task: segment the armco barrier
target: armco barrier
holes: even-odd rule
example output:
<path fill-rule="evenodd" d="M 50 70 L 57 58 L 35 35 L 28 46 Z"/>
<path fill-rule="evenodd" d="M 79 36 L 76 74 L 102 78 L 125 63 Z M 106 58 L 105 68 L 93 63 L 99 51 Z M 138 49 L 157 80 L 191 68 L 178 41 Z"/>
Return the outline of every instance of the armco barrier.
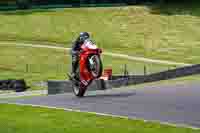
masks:
<path fill-rule="evenodd" d="M 91 90 L 102 90 L 116 88 L 123 86 L 138 84 L 140 84 L 148 82 L 153 82 L 163 80 L 172 79 L 196 74 L 200 74 L 200 64 L 197 65 L 189 66 L 166 71 L 152 74 L 148 75 L 127 75 L 129 76 L 114 75 L 112 78 L 112 80 L 105 81 L 101 79 L 97 80 L 96 80 L 89 86 L 88 91 Z M 72 85 L 70 81 L 48 81 L 48 94 L 55 94 L 68 92 L 72 92 Z"/>
<path fill-rule="evenodd" d="M 198 74 L 200 74 L 200 64 L 198 64 L 196 65 L 188 66 L 180 68 L 175 69 L 162 72 L 158 73 L 156 73 L 148 75 L 132 75 L 128 76 L 128 82 L 129 86 L 131 84 L 139 84 L 147 82 L 153 82 L 163 80 L 173 79 L 175 78 L 187 76 Z"/>
<path fill-rule="evenodd" d="M 72 82 L 67 80 L 52 80 L 48 81 L 48 93 L 49 95 L 58 94 L 70 92 L 73 92 L 72 87 Z M 88 87 L 88 91 L 100 90 L 104 90 L 106 89 L 105 86 L 104 80 L 97 80 L 93 81 L 91 85 Z"/>

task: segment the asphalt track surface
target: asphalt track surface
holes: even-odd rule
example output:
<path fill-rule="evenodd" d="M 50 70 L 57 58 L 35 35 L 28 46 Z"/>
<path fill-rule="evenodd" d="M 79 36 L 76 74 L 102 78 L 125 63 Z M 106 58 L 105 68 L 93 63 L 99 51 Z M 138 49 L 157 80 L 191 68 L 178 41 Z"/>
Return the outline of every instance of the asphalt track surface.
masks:
<path fill-rule="evenodd" d="M 84 98 L 77 98 L 72 94 L 66 94 L 46 96 L 42 96 L 27 98 L 23 98 L 10 100 L 0 101 L 3 102 L 38 105 L 45 106 L 61 108 L 93 112 L 115 115 L 125 116 L 131 118 L 136 118 L 148 120 L 153 120 L 172 123 L 173 124 L 183 125 L 187 125 L 199 128 L 200 126 L 200 83 L 190 83 L 186 84 L 166 85 L 150 85 L 142 87 L 135 89 L 135 87 L 131 87 L 131 89 L 120 89 L 104 91 L 96 92 L 88 92 Z"/>

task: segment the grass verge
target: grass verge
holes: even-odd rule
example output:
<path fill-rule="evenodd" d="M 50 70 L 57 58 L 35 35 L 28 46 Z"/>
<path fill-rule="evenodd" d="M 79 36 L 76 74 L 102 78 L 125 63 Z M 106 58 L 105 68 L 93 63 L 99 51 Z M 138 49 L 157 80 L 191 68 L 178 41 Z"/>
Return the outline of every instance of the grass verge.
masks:
<path fill-rule="evenodd" d="M 70 47 L 72 39 L 75 39 L 79 31 L 88 31 L 92 33 L 92 36 L 99 46 L 108 51 L 124 53 L 126 54 L 150 58 L 182 62 L 194 64 L 199 63 L 200 57 L 199 51 L 200 49 L 200 41 L 199 37 L 200 35 L 199 22 L 200 12 L 198 4 L 187 4 L 183 5 L 170 5 L 159 8 L 155 8 L 157 7 L 152 5 L 142 6 L 138 6 L 99 8 L 78 8 L 44 9 L 40 9 L 21 11 L 0 12 L 1 21 L 0 22 L 1 29 L 0 34 L 0 40 L 15 40 L 43 42 L 53 42 L 60 43 L 68 47 Z"/>
<path fill-rule="evenodd" d="M 187 128 L 183 128 L 175 127 L 164 125 L 158 124 L 160 123 L 145 122 L 141 120 L 134 120 L 118 118 L 109 117 L 103 116 L 99 116 L 92 114 L 85 113 L 71 112 L 60 110 L 51 109 L 35 107 L 0 104 L 0 109 L 1 107 L 0 114 L 0 128 L 0 132 L 5 133 L 35 133 L 33 132 L 42 133 L 46 132 L 51 133 L 51 132 L 56 133 L 68 133 L 66 132 L 75 133 L 83 132 L 92 133 L 109 133 L 113 132 L 124 133 L 124 132 L 129 133 L 162 133 L 175 133 L 179 132 L 184 133 L 198 133 L 200 130 L 194 130 Z"/>

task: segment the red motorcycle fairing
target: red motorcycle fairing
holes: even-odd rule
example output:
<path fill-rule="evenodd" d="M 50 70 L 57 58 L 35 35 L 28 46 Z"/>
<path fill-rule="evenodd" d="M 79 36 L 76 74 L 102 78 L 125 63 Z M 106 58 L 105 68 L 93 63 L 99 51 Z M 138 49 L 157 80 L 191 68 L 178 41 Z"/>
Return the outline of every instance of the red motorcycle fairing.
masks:
<path fill-rule="evenodd" d="M 83 47 L 82 46 L 82 51 L 80 55 L 80 62 L 79 60 L 80 68 L 80 79 L 81 83 L 85 86 L 88 86 L 93 79 L 95 78 L 88 69 L 88 57 L 91 55 L 99 55 L 99 57 L 101 52 L 102 54 L 102 50 L 97 48 L 98 49 L 91 49 Z"/>
<path fill-rule="evenodd" d="M 102 52 L 102 50 L 98 48 L 97 47 L 92 41 L 88 40 L 86 40 L 81 46 L 81 51 L 79 57 L 79 72 L 78 70 L 76 74 L 80 74 L 76 76 L 80 78 L 76 80 L 78 81 L 77 82 L 73 82 L 72 87 L 75 95 L 79 97 L 83 97 L 85 92 L 87 88 L 91 83 L 93 80 L 98 78 L 101 76 L 103 67 L 102 66 L 102 62 L 100 56 Z"/>

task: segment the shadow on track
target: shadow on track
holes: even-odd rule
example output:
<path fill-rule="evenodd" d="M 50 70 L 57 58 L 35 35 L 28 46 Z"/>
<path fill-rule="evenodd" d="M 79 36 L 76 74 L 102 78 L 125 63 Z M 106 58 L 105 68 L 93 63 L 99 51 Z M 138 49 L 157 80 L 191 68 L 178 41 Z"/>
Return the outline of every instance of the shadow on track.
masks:
<path fill-rule="evenodd" d="M 120 93 L 106 94 L 96 94 L 95 96 L 95 94 L 83 96 L 85 97 L 82 99 L 87 98 L 108 98 L 106 97 L 111 98 L 120 98 L 132 96 L 136 95 L 136 92 L 120 92 L 122 93 L 118 92 Z"/>

